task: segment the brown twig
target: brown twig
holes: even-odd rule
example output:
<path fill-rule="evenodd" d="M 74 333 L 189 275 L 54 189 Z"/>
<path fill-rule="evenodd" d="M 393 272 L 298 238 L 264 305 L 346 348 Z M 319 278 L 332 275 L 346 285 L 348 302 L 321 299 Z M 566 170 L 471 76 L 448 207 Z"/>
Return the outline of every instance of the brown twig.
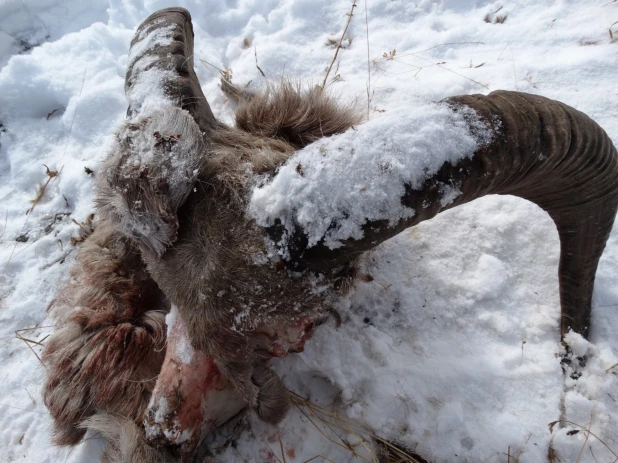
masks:
<path fill-rule="evenodd" d="M 329 66 L 327 71 L 323 82 L 321 88 L 324 89 L 330 72 L 336 59 L 345 35 L 347 31 L 353 15 L 354 9 L 357 5 L 356 0 L 354 0 L 350 13 L 348 15 L 348 19 L 345 27 L 341 37 L 337 45 L 334 57 Z"/>
<path fill-rule="evenodd" d="M 28 388 L 24 388 L 24 390 L 25 390 L 35 406 L 37 405 L 37 404 L 36 400 L 32 397 L 31 393 L 26 389 Z"/>

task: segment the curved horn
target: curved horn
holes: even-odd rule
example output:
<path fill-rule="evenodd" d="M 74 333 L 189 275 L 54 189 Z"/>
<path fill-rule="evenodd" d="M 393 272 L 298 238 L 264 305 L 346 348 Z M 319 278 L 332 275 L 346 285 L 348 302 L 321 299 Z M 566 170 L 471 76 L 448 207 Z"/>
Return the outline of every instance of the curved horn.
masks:
<path fill-rule="evenodd" d="M 100 211 L 123 233 L 138 240 L 144 247 L 159 256 L 177 239 L 178 225 L 177 210 L 186 200 L 192 190 L 209 144 L 209 136 L 218 124 L 202 91 L 193 66 L 193 29 L 189 12 L 181 8 L 167 8 L 154 13 L 139 26 L 131 43 L 125 89 L 129 107 L 127 113 L 128 121 L 117 133 L 117 142 L 111 155 L 106 159 L 98 186 L 97 200 Z"/>
<path fill-rule="evenodd" d="M 193 47 L 194 36 L 190 13 L 185 8 L 173 7 L 157 11 L 144 20 L 138 28 L 131 42 L 128 67 L 125 82 L 125 92 L 129 101 L 128 116 L 133 118 L 149 100 L 166 98 L 174 105 L 189 112 L 202 130 L 208 132 L 216 125 L 216 120 L 204 95 L 194 70 Z"/>
<path fill-rule="evenodd" d="M 561 244 L 559 279 L 562 311 L 561 328 L 562 336 L 571 329 L 586 336 L 589 328 L 592 292 L 597 265 L 611 230 L 618 206 L 618 155 L 609 137 L 597 124 L 584 114 L 562 103 L 538 96 L 515 92 L 500 91 L 485 95 L 456 96 L 442 101 L 454 112 L 467 121 L 467 134 L 477 142 L 473 152 L 458 159 L 449 159 L 417 185 L 394 174 L 390 181 L 403 183 L 400 197 L 387 204 L 390 219 L 366 219 L 358 236 L 329 243 L 328 234 L 342 227 L 348 217 L 352 217 L 365 207 L 363 196 L 348 190 L 349 201 L 339 198 L 330 217 L 344 218 L 330 224 L 319 240 L 308 232 L 302 221 L 300 205 L 288 202 L 284 209 L 274 213 L 261 203 L 261 194 L 253 195 L 252 212 L 261 225 L 269 225 L 267 232 L 291 268 L 324 271 L 348 264 L 360 253 L 441 212 L 489 194 L 515 195 L 533 202 L 549 213 L 557 227 Z M 341 170 L 328 170 L 338 162 L 345 162 L 346 152 L 338 155 L 339 145 L 336 151 L 324 153 L 317 184 L 329 182 L 327 177 L 341 175 Z M 299 152 L 287 163 L 290 168 L 301 164 Z M 377 193 L 368 190 L 366 202 L 376 201 Z M 262 192 L 273 197 L 273 192 L 268 185 Z M 271 185 L 280 177 L 289 174 L 281 170 Z M 430 148 L 437 155 L 445 147 Z M 422 132 L 426 127 L 422 126 L 409 129 Z M 335 147 L 339 141 L 328 141 L 328 146 Z M 303 164 L 302 169 L 306 172 L 312 167 Z M 305 211 L 310 207 L 304 204 L 301 209 Z M 323 203 L 314 206 L 324 209 Z M 401 207 L 409 213 L 400 213 Z M 491 141 L 483 140 L 488 134 Z"/>

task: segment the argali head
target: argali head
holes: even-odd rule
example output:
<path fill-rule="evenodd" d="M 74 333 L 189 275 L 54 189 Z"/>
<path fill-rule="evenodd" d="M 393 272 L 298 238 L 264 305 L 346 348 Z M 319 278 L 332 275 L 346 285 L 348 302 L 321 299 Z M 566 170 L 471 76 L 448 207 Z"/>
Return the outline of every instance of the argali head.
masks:
<path fill-rule="evenodd" d="M 62 371 L 79 378 L 81 364 L 61 362 L 59 341 L 46 350 L 49 377 L 45 399 L 60 429 L 69 429 L 65 443 L 73 442 L 83 427 L 100 430 L 110 441 L 109 460 L 153 461 L 154 449 L 163 448 L 158 461 L 190 456 L 204 436 L 248 405 L 267 421 L 277 423 L 287 412 L 287 392 L 278 377 L 267 368 L 268 359 L 300 351 L 317 326 L 329 316 L 328 306 L 339 283 L 349 275 L 358 256 L 406 229 L 445 211 L 489 194 L 515 195 L 537 204 L 554 219 L 561 243 L 559 273 L 562 336 L 570 330 L 588 335 L 594 277 L 618 208 L 618 153 L 606 133 L 584 114 L 564 104 L 540 96 L 508 91 L 451 97 L 422 109 L 400 108 L 398 122 L 384 128 L 379 117 L 362 125 L 354 112 L 336 102 L 319 87 L 303 91 L 285 83 L 262 94 L 234 93 L 240 99 L 236 127 L 227 127 L 214 117 L 193 70 L 193 32 L 189 12 L 177 7 L 155 12 L 140 25 L 132 42 L 125 88 L 129 104 L 127 123 L 117 132 L 117 148 L 105 162 L 98 189 L 99 225 L 110 235 L 90 242 L 114 254 L 122 242 L 119 262 L 129 255 L 142 261 L 123 273 L 124 280 L 102 278 L 88 293 L 77 288 L 92 263 L 83 250 L 74 285 L 56 299 L 68 311 L 88 305 L 105 281 L 109 281 L 104 298 L 139 280 L 135 295 L 155 285 L 159 300 L 155 312 L 167 314 L 167 348 L 154 382 L 141 390 L 143 399 L 131 414 L 119 404 L 121 394 L 103 402 L 94 399 L 97 389 L 63 379 Z M 82 312 L 64 319 L 81 327 L 63 328 L 55 339 L 93 335 Z M 82 402 L 99 404 L 72 414 L 61 407 L 70 388 L 81 391 Z M 116 311 L 144 301 L 137 296 L 112 299 Z M 84 359 L 90 344 L 80 341 L 75 351 Z M 108 423 L 124 415 L 126 432 Z M 321 295 L 313 291 L 316 279 L 327 288 Z M 355 149 L 354 138 L 366 141 L 362 150 Z M 78 358 L 64 349 L 63 356 Z"/>

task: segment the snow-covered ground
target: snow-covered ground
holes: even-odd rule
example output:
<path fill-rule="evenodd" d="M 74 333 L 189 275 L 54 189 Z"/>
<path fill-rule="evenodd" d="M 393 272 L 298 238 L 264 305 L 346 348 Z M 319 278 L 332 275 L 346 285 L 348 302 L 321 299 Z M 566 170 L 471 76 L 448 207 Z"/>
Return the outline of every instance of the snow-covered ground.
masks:
<path fill-rule="evenodd" d="M 366 255 L 362 265 L 373 281 L 360 281 L 339 308 L 344 324 L 321 327 L 304 352 L 274 363 L 291 390 L 342 416 L 334 422 L 366 423 L 375 434 L 401 444 L 432 462 L 547 462 L 550 443 L 559 462 L 613 462 L 618 455 L 618 229 L 612 234 L 596 277 L 591 345 L 573 336 L 573 350 L 591 357 L 579 380 L 564 379 L 559 360 L 558 237 L 551 219 L 533 204 L 511 197 L 488 197 L 445 213 L 402 234 Z M 95 0 L 87 2 L 52 0 L 0 0 L 0 305 L 0 432 L 1 462 L 95 462 L 102 445 L 96 436 L 74 449 L 54 448 L 50 442 L 50 419 L 39 395 L 44 376 L 37 354 L 52 328 L 45 309 L 65 279 L 75 254 L 71 239 L 92 211 L 93 177 L 109 146 L 109 136 L 122 121 L 127 107 L 123 87 L 130 40 L 137 25 L 155 10 L 172 5 L 160 0 Z M 387 118 L 401 109 L 452 95 L 506 89 L 536 93 L 568 103 L 593 117 L 618 145 L 618 23 L 618 2 L 606 0 L 566 1 L 360 0 L 329 78 L 331 91 L 367 110 L 370 119 Z M 228 121 L 232 111 L 218 84 L 217 71 L 198 60 L 233 71 L 233 82 L 259 87 L 264 80 L 255 62 L 270 80 L 282 75 L 321 84 L 352 5 L 351 0 L 181 0 L 176 3 L 190 10 L 194 18 L 196 70 L 215 114 Z M 216 461 L 335 461 L 372 461 L 353 433 L 325 425 L 304 406 L 294 409 L 277 430 L 250 417 Z M 32 209 L 40 185 L 47 183 L 44 194 Z M 547 426 L 561 418 L 576 424 L 566 425 Z M 60 174 L 50 178 L 45 167 Z M 353 456 L 345 441 L 361 456 Z"/>

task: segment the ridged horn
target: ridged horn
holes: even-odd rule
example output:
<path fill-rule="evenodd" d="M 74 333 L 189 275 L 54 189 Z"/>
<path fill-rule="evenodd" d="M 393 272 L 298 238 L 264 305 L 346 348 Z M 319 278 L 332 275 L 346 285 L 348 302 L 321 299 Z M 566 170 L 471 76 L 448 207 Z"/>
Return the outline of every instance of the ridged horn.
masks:
<path fill-rule="evenodd" d="M 113 152 L 106 160 L 98 184 L 97 202 L 99 209 L 122 233 L 139 241 L 144 248 L 159 256 L 177 239 L 178 227 L 177 211 L 184 203 L 192 190 L 210 144 L 210 136 L 218 124 L 202 91 L 193 66 L 193 29 L 189 12 L 181 8 L 167 8 L 154 13 L 139 26 L 131 43 L 125 89 L 129 105 L 127 113 L 128 121 L 117 133 L 117 142 Z"/>
<path fill-rule="evenodd" d="M 387 220 L 366 220 L 362 228 L 362 238 L 341 240 L 337 249 L 327 246 L 324 238 L 311 247 L 305 230 L 299 226 L 291 230 L 287 226 L 287 239 L 281 240 L 281 226 L 272 226 L 266 230 L 291 268 L 324 271 L 348 264 L 361 253 L 396 235 L 405 229 L 435 216 L 440 212 L 491 194 L 513 195 L 529 200 L 544 209 L 555 222 L 561 243 L 560 265 L 558 271 L 562 312 L 560 334 L 564 335 L 571 329 L 587 337 L 589 328 L 592 293 L 597 265 L 611 231 L 618 206 L 618 155 L 610 139 L 600 126 L 583 113 L 562 103 L 535 95 L 516 92 L 499 91 L 486 95 L 455 96 L 441 101 L 458 114 L 472 110 L 491 131 L 489 143 L 481 143 L 474 153 L 455 162 L 446 162 L 417 189 L 407 185 L 399 203 L 415 211 L 412 217 L 400 219 L 395 225 Z M 457 185 L 460 193 L 448 204 L 444 204 L 444 185 Z M 349 213 L 359 208 L 359 202 L 350 200 Z M 336 228 L 339 224 L 333 223 L 330 228 Z"/>
<path fill-rule="evenodd" d="M 133 117 L 139 112 L 145 101 L 154 96 L 159 98 L 162 92 L 176 106 L 189 112 L 203 131 L 208 132 L 216 125 L 216 120 L 204 95 L 194 69 L 194 36 L 190 12 L 183 8 L 173 7 L 157 11 L 144 20 L 138 28 L 131 42 L 128 67 L 125 80 L 125 92 L 129 101 L 128 116 Z M 137 83 L 144 78 L 151 80 L 148 72 L 156 74 L 157 79 L 152 79 L 151 91 L 156 95 L 146 94 L 139 89 L 135 89 Z"/>

